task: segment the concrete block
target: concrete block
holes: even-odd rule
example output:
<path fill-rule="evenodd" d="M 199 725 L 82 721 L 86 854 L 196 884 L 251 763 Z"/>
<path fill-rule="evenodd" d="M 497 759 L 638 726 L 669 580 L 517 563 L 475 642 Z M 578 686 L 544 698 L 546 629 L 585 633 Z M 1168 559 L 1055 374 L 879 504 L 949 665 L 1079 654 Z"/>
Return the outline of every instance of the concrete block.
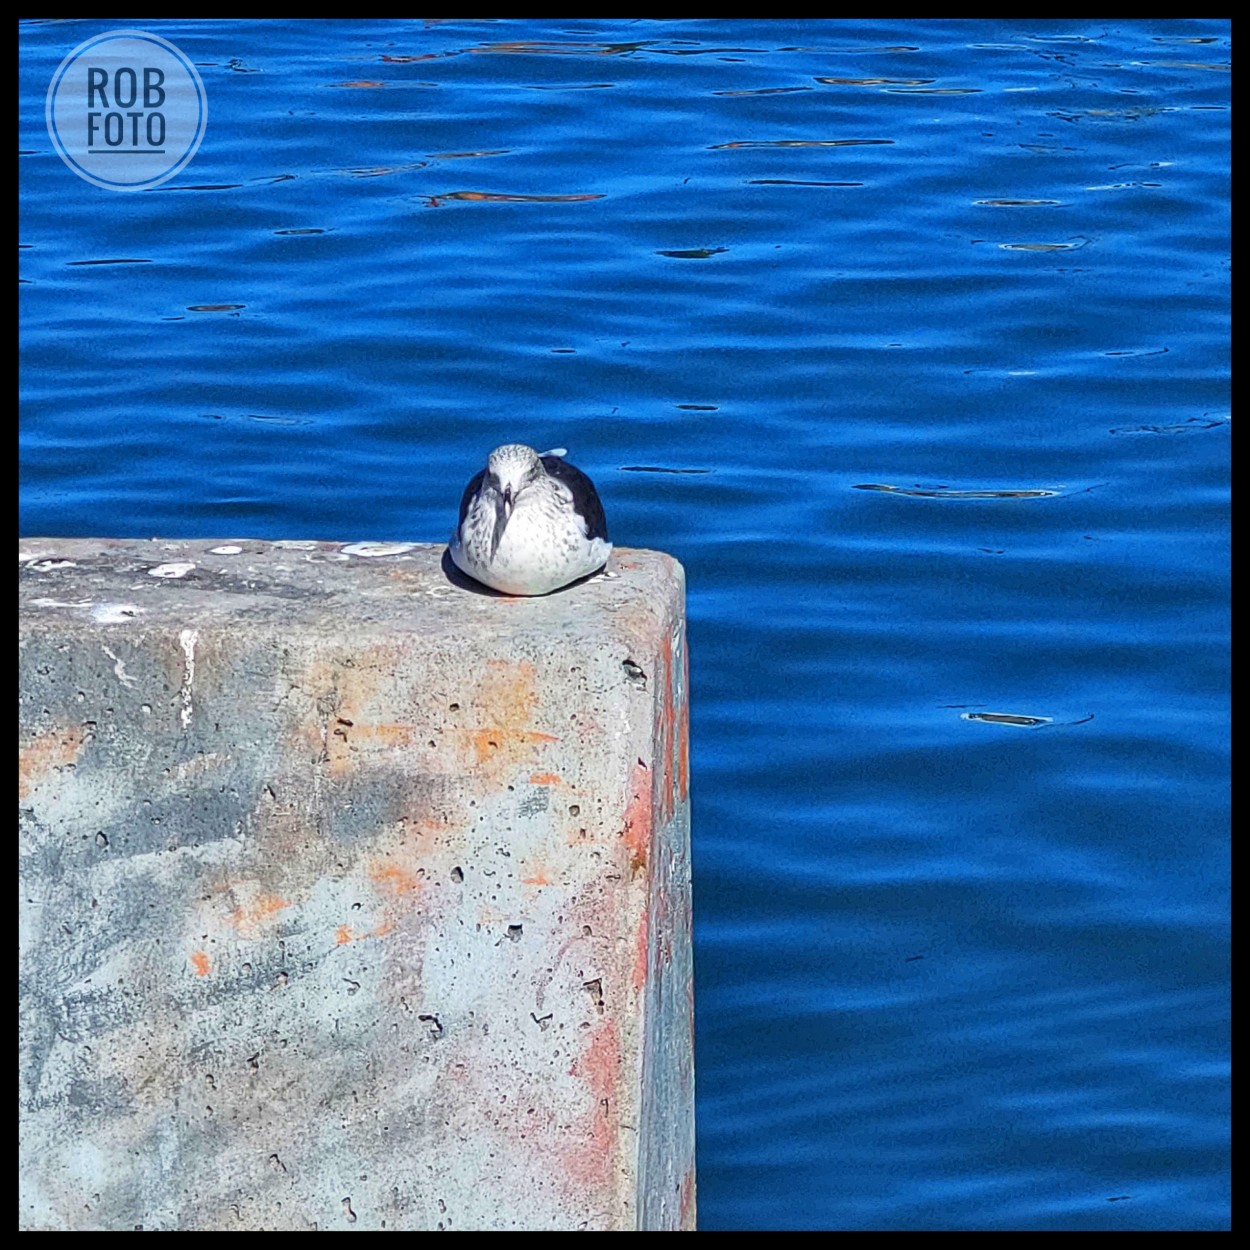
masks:
<path fill-rule="evenodd" d="M 693 1229 L 695 1214 L 686 651 L 682 567 L 655 551 L 618 550 L 615 573 L 542 599 L 495 598 L 449 581 L 440 545 L 46 539 L 20 544 L 20 1226 L 24 1229 Z"/>

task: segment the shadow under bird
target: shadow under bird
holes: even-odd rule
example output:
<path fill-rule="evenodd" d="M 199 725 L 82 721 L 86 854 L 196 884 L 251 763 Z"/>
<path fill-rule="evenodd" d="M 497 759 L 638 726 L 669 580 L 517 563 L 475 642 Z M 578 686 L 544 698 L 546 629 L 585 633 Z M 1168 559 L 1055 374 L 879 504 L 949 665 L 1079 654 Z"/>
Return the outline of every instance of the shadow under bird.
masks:
<path fill-rule="evenodd" d="M 494 449 L 485 467 L 470 480 L 462 496 L 458 522 L 449 542 L 449 555 L 457 567 L 471 578 L 504 594 L 524 596 L 545 595 L 604 568 L 611 550 L 603 507 L 591 478 L 562 458 L 563 451 L 541 454 L 523 444 L 509 444 Z"/>

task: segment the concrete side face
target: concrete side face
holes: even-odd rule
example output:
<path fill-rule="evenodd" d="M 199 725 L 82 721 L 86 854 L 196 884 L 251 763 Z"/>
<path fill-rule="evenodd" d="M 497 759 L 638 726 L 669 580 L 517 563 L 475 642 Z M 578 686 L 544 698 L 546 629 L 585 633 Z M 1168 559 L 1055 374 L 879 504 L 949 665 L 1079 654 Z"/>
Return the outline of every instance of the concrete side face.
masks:
<path fill-rule="evenodd" d="M 23 544 L 20 803 L 21 1225 L 25 1229 L 284 1228 L 452 1229 L 693 1227 L 694 1210 L 684 610 L 681 566 L 654 552 L 620 551 L 614 577 L 533 601 L 487 597 L 449 583 L 435 546 L 30 540 Z"/>
<path fill-rule="evenodd" d="M 653 738 L 657 745 L 653 808 L 649 822 L 649 883 L 647 967 L 639 989 L 644 996 L 645 1031 L 642 1082 L 642 1122 L 648 1127 L 640 1142 L 639 1228 L 695 1230 L 694 1009 L 692 946 L 689 774 L 688 665 L 683 617 L 661 651 L 658 677 L 661 693 Z"/>

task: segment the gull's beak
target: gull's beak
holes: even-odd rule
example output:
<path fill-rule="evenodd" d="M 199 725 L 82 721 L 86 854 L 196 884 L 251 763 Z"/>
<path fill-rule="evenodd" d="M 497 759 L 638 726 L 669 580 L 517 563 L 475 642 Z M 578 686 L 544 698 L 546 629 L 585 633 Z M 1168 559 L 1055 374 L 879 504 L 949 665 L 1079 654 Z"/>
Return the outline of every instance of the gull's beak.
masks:
<path fill-rule="evenodd" d="M 497 504 L 495 522 L 491 543 L 491 560 L 494 558 L 513 509 L 513 491 L 509 484 L 502 489 L 500 500 Z"/>

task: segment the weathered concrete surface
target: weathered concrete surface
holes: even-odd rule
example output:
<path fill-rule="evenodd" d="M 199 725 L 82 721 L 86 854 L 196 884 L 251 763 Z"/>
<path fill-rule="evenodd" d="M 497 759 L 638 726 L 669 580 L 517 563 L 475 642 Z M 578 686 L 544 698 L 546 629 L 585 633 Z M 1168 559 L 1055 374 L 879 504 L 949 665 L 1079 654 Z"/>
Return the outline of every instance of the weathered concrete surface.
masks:
<path fill-rule="evenodd" d="M 612 560 L 617 575 L 540 599 L 501 599 L 450 582 L 435 546 L 48 539 L 21 543 L 20 977 L 21 1227 L 28 1229 L 693 1228 L 694 1165 L 684 592 L 681 567 L 661 553 L 623 550 Z"/>

